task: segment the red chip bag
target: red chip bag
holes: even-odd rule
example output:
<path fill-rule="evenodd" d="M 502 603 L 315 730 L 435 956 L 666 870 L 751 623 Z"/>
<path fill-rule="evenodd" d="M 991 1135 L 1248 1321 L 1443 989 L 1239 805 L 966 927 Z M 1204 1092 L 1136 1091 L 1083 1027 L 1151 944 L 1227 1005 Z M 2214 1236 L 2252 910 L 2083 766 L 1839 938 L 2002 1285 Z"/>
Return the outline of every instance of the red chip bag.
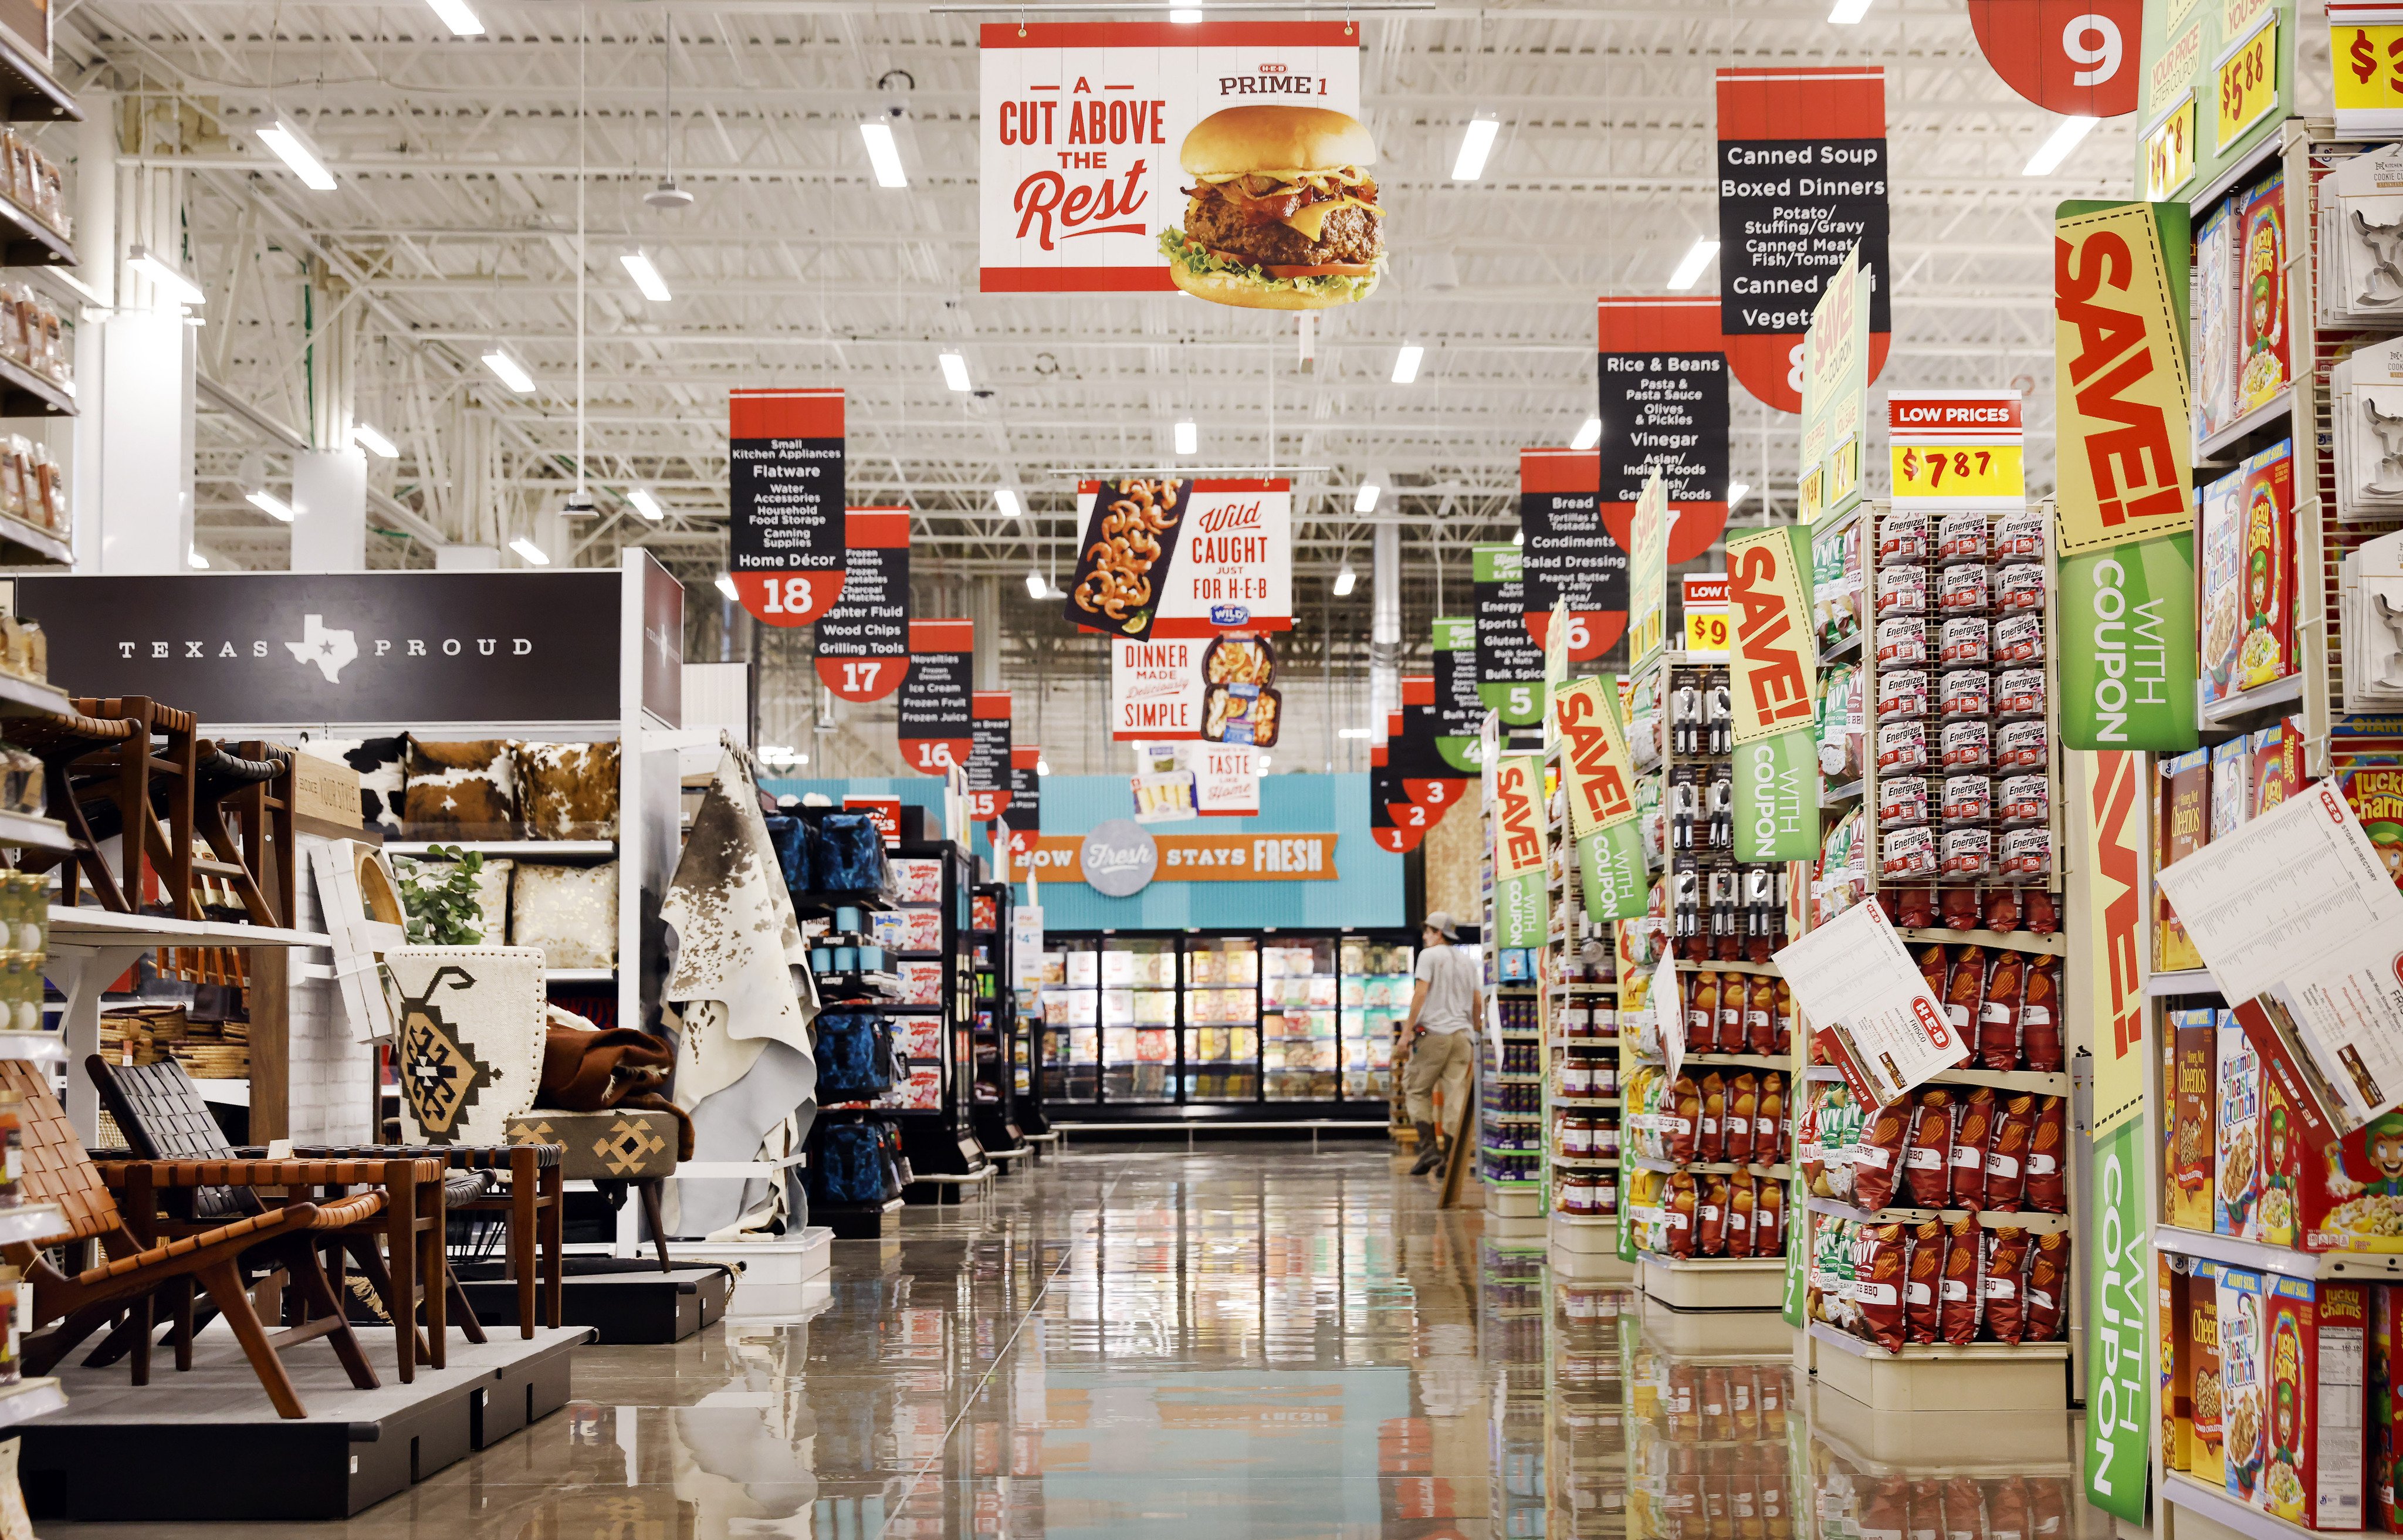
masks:
<path fill-rule="evenodd" d="M 2029 1259 L 2025 1290 L 2026 1311 L 2024 1341 L 2046 1342 L 2059 1340 L 2062 1335 L 2068 1287 L 2069 1239 L 2065 1232 L 2057 1231 L 2035 1237 Z"/>
<path fill-rule="evenodd" d="M 1934 1480 L 1913 1480 L 1910 1484 L 1910 1500 L 1904 1540 L 1941 1540 L 1941 1483 Z"/>
<path fill-rule="evenodd" d="M 1919 969 L 1930 991 L 1939 1003 L 1945 1001 L 1947 979 L 1950 968 L 1946 949 L 1941 944 L 1934 944 L 1922 949 L 1916 959 Z"/>
<path fill-rule="evenodd" d="M 1781 978 L 1774 980 L 1774 1003 L 1775 1023 L 1771 1052 L 1778 1055 L 1792 1053 L 1797 1019 L 1797 1010 L 1788 983 Z"/>
<path fill-rule="evenodd" d="M 1908 1233 L 1910 1250 L 1904 1294 L 1907 1339 L 1911 1344 L 1929 1345 L 1937 1342 L 1939 1318 L 1938 1298 L 1946 1245 L 1944 1228 L 1940 1222 L 1931 1220 L 1913 1227 Z"/>
<path fill-rule="evenodd" d="M 1716 1037 L 1719 1052 L 1735 1053 L 1746 1051 L 1746 1037 L 1743 1021 L 1750 982 L 1745 976 L 1730 972 L 1723 975 L 1719 998 Z"/>
<path fill-rule="evenodd" d="M 2000 1102 L 1993 1141 L 1988 1158 L 1983 1207 L 1989 1211 L 2012 1212 L 2023 1206 L 2027 1158 L 2031 1151 L 2036 1120 L 2033 1095 L 2015 1095 Z"/>
<path fill-rule="evenodd" d="M 1757 1163 L 1771 1165 L 1784 1163 L 1787 1158 L 1792 1131 L 1787 1111 L 1783 1073 L 1771 1071 L 1761 1075 L 1754 1127 L 1754 1158 Z"/>
<path fill-rule="evenodd" d="M 1942 1505 L 1944 1540 L 1985 1540 L 1984 1505 L 1979 1484 L 1969 1478 L 1952 1478 L 1945 1485 Z"/>
<path fill-rule="evenodd" d="M 1746 987 L 1743 1019 L 1745 1050 L 1766 1056 L 1777 1051 L 1777 979 L 1764 975 L 1752 978 Z"/>
<path fill-rule="evenodd" d="M 2026 1478 L 2013 1475 L 1995 1482 L 1989 1488 L 1988 1509 L 1988 1540 L 2030 1540 L 2032 1508 Z"/>
<path fill-rule="evenodd" d="M 1896 909 L 1893 916 L 1896 925 L 1904 928 L 1928 928 L 1936 923 L 1936 891 L 1928 888 L 1907 888 L 1900 890 Z"/>
<path fill-rule="evenodd" d="M 1980 1230 L 1973 1216 L 1947 1223 L 1944 1263 L 1939 1283 L 1939 1334 L 1944 1343 L 1964 1347 L 1975 1339 L 1979 1323 L 1981 1257 Z"/>
<path fill-rule="evenodd" d="M 1734 1075 L 1729 1083 L 1726 1110 L 1722 1119 L 1723 1158 L 1732 1163 L 1744 1164 L 1755 1160 L 1755 1130 L 1758 1105 L 1758 1082 L 1756 1073 L 1747 1071 Z M 1776 1163 L 1774 1152 L 1765 1154 L 1761 1163 Z"/>
<path fill-rule="evenodd" d="M 2024 1201 L 2029 1208 L 2045 1213 L 2065 1213 L 2066 1107 L 2063 1097 L 2048 1096 L 2037 1099 L 2035 1130 L 2029 1145 Z"/>
<path fill-rule="evenodd" d="M 1720 986 L 1719 974 L 1702 971 L 1692 976 L 1692 983 L 1688 995 L 1686 1051 L 1689 1053 L 1710 1053 L 1718 1051 L 1716 1037 Z"/>
<path fill-rule="evenodd" d="M 1985 991 L 1988 964 L 1984 948 L 1973 945 L 1961 948 L 1948 968 L 1945 984 L 1938 993 L 1954 1034 L 1965 1044 L 1975 1042 L 1975 1026 L 1979 1019 Z"/>
<path fill-rule="evenodd" d="M 2023 1339 L 2025 1322 L 2024 1275 L 2028 1251 L 2028 1232 L 2016 1228 L 1999 1228 L 1990 1231 L 1980 1284 L 1986 1328 L 1993 1340 L 2016 1346 Z"/>
<path fill-rule="evenodd" d="M 1671 1256 L 1685 1257 L 1695 1255 L 1698 1196 L 1693 1174 L 1680 1170 L 1670 1176 L 1665 1201 L 1667 1236 Z"/>
<path fill-rule="evenodd" d="M 1708 1071 L 1701 1080 L 1702 1111 L 1695 1148 L 1697 1159 L 1705 1162 L 1719 1162 L 1729 1158 L 1725 1153 L 1725 1128 L 1727 1099 L 1725 1076 L 1717 1071 Z"/>
<path fill-rule="evenodd" d="M 1979 904 L 1976 889 L 1969 887 L 1948 887 L 1941 890 L 1939 900 L 1940 923 L 1945 929 L 1970 930 L 1978 928 Z"/>
<path fill-rule="evenodd" d="M 2017 951 L 1999 951 L 1988 977 L 1975 1032 L 1976 1061 L 1984 1068 L 1999 1071 L 2011 1071 L 2019 1061 L 2023 959 Z"/>
<path fill-rule="evenodd" d="M 2000 933 L 2007 933 L 2021 928 L 2021 911 L 2020 890 L 2014 887 L 2001 887 L 1988 891 L 1984 900 L 1984 928 Z"/>
<path fill-rule="evenodd" d="M 2023 1058 L 2031 1070 L 2058 1075 L 2064 1067 L 2060 959 L 2045 956 L 2030 959 L 2020 1013 L 2020 1030 Z"/>
<path fill-rule="evenodd" d="M 1750 1256 L 1755 1255 L 1752 1248 L 1752 1229 L 1757 1204 L 1758 1181 L 1750 1172 L 1736 1173 L 1730 1180 L 1726 1223 L 1726 1254 L 1730 1256 Z"/>
<path fill-rule="evenodd" d="M 2057 933 L 2060 927 L 2058 903 L 2052 895 L 2040 889 L 2024 890 L 2022 904 L 2024 928 L 2038 935 L 2049 936 Z"/>
<path fill-rule="evenodd" d="M 2034 1540 L 2065 1540 L 2067 1530 L 2066 1519 L 2067 1504 L 2067 1479 L 2039 1479 L 2031 1480 L 2031 1533 Z"/>
<path fill-rule="evenodd" d="M 1913 1206 L 1939 1209 L 1948 1206 L 1951 1182 L 1950 1162 L 1956 1096 L 1951 1091 L 1938 1089 L 1923 1091 L 1916 1102 L 1904 1159 L 1903 1187 Z"/>
<path fill-rule="evenodd" d="M 1874 896 L 1880 907 L 1885 911 L 1890 922 L 1898 926 L 1904 923 L 1901 918 L 1902 890 L 1891 887 L 1881 887 Z"/>
<path fill-rule="evenodd" d="M 1753 1220 L 1752 1240 L 1752 1255 L 1756 1256 L 1773 1256 L 1785 1252 L 1784 1215 L 1785 1183 L 1764 1180 L 1758 1184 Z"/>
<path fill-rule="evenodd" d="M 1995 1095 L 1992 1088 L 1979 1087 L 1968 1092 L 1953 1123 L 1948 1207 L 1974 1212 L 1982 1207 L 1985 1188 L 1985 1166 L 1993 1146 Z"/>
<path fill-rule="evenodd" d="M 1726 1175 L 1712 1173 L 1698 1178 L 1696 1255 L 1716 1256 L 1726 1255 L 1726 1220 L 1731 1193 Z"/>
<path fill-rule="evenodd" d="M 1854 1145 L 1854 1206 L 1874 1213 L 1891 1205 L 1904 1159 L 1904 1147 L 1912 1104 L 1907 1098 L 1871 1111 L 1865 1121 L 1858 1143 Z"/>
<path fill-rule="evenodd" d="M 1862 1225 L 1854 1234 L 1853 1297 L 1861 1314 L 1863 1327 L 1868 1338 L 1889 1352 L 1899 1352 L 1905 1343 L 1903 1286 L 1907 1261 L 1902 1225 L 1897 1224 Z M 1898 1514 L 1894 1528 L 1900 1528 Z"/>
<path fill-rule="evenodd" d="M 1672 1125 L 1664 1131 L 1664 1152 L 1672 1164 L 1689 1165 L 1696 1159 L 1696 1145 L 1702 1111 L 1702 1092 L 1691 1075 L 1680 1074 L 1670 1091 Z"/>

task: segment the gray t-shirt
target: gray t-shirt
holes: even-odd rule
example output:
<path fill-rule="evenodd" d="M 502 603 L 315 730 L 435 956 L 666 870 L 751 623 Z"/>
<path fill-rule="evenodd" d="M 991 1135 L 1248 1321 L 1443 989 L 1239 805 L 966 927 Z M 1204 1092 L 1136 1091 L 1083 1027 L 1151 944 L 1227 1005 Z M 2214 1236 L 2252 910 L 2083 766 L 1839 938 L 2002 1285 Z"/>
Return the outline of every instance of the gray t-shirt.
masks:
<path fill-rule="evenodd" d="M 1419 1025 L 1430 1032 L 1452 1034 L 1472 1030 L 1476 996 L 1480 984 L 1480 967 L 1476 949 L 1452 944 L 1421 950 L 1414 971 L 1415 978 L 1427 983 L 1427 992 L 1419 1011 Z"/>

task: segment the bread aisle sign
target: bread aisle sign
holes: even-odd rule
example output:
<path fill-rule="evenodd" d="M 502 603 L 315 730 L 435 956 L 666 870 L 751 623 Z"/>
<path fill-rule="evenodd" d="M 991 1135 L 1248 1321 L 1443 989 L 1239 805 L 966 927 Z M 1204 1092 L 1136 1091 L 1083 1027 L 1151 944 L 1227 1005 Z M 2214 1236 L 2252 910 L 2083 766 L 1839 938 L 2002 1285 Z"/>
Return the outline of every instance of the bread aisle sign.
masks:
<path fill-rule="evenodd" d="M 980 286 L 984 292 L 1162 292 L 1179 288 L 1223 305 L 1310 311 L 1363 298 L 1377 286 L 1384 255 L 1372 136 L 1358 120 L 1359 28 L 1348 21 L 1092 22 L 1028 23 L 989 23 L 980 31 Z"/>

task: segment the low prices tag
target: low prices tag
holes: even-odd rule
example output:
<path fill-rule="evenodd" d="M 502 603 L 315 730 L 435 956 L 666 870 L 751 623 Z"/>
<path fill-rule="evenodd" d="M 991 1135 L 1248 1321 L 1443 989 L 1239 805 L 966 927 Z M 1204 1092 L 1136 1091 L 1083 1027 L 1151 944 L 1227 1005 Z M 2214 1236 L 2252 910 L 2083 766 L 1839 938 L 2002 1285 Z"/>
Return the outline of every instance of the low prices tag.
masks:
<path fill-rule="evenodd" d="M 2164 201 L 2191 180 L 2196 171 L 2197 139 L 2197 106 L 2190 90 L 2145 133 L 2143 141 L 2145 197 L 2147 201 Z"/>
<path fill-rule="evenodd" d="M 2024 500 L 2022 452 L 2019 446 L 1966 448 L 1907 445 L 1892 450 L 1893 488 L 1896 498 L 1934 497 L 2003 497 L 2017 501 Z"/>
<path fill-rule="evenodd" d="M 1722 653 L 1728 651 L 1729 635 L 1728 581 L 1724 575 L 1688 575 L 1683 577 L 1684 648 L 1688 651 Z"/>
<path fill-rule="evenodd" d="M 2276 110 L 2278 96 L 2276 74 L 2277 25 L 2274 10 L 2258 29 L 2223 55 L 2216 67 L 2217 109 L 2215 152 L 2226 152 L 2250 129 Z"/>

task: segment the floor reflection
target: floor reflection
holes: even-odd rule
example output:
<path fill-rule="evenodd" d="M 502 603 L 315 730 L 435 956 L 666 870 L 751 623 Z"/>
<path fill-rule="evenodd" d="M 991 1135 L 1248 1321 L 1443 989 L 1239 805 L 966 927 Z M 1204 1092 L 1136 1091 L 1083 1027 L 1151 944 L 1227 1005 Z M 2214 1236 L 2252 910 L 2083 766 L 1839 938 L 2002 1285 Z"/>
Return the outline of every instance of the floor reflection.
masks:
<path fill-rule="evenodd" d="M 567 1410 L 344 1524 L 278 1528 L 365 1540 L 708 1540 L 723 1537 L 1257 1537 L 1261 1540 L 1476 1540 L 1503 1536 L 1628 1536 L 1634 1540 L 2071 1540 L 2108 1529 L 2077 1497 L 2071 1418 L 1876 1417 L 1792 1375 L 1790 1338 L 1775 1319 L 1672 1317 L 1621 1288 L 1576 1279 L 1534 1239 L 1493 1232 L 1474 1209 L 1443 1211 L 1379 1148 L 1329 1145 L 1315 1157 L 1299 1144 L 1078 1150 L 1011 1177 L 994 1209 L 910 1210 L 899 1237 L 841 1245 L 823 1301 L 806 1321 L 732 1321 L 675 1347 L 584 1350 Z M 146 1536 L 142 1527 L 45 1525 L 46 1540 L 87 1531 Z M 176 1525 L 183 1538 L 236 1527 Z"/>

